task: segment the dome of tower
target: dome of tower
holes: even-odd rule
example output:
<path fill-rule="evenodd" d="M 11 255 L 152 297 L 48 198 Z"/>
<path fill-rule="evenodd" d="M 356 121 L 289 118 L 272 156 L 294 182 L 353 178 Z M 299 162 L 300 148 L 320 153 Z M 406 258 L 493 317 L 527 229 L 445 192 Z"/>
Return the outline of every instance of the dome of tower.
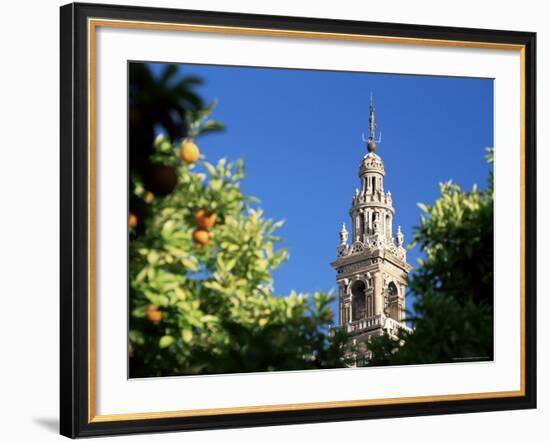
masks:
<path fill-rule="evenodd" d="M 384 174 L 384 165 L 382 160 L 375 152 L 370 152 L 366 155 L 365 155 L 361 163 L 360 170 L 360 175 L 368 172 L 375 171 Z"/>

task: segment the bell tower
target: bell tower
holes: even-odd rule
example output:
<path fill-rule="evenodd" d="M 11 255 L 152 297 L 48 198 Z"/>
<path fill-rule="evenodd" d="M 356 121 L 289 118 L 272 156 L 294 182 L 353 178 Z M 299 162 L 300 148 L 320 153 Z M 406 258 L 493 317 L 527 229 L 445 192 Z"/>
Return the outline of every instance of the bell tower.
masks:
<path fill-rule="evenodd" d="M 407 276 L 412 267 L 406 262 L 406 250 L 403 246 L 404 237 L 399 226 L 393 235 L 393 218 L 395 213 L 390 192 L 384 190 L 385 169 L 381 157 L 376 154 L 377 145 L 381 143 L 381 135 L 376 139 L 375 109 L 371 96 L 368 137 L 362 136 L 368 152 L 360 162 L 359 175 L 360 185 L 355 191 L 349 212 L 351 220 L 351 243 L 348 243 L 349 234 L 344 223 L 340 232 L 340 243 L 337 248 L 337 258 L 331 264 L 336 271 L 339 295 L 339 325 L 346 330 L 354 347 L 354 366 L 364 365 L 370 357 L 368 343 L 371 337 L 382 335 L 386 332 L 391 336 L 396 336 L 399 328 L 409 332 L 413 332 L 405 323 L 405 303 Z"/>

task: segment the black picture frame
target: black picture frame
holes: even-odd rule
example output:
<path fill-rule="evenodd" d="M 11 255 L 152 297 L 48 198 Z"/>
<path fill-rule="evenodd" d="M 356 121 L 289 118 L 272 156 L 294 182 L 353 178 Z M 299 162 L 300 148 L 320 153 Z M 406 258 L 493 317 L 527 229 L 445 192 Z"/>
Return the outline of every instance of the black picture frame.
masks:
<path fill-rule="evenodd" d="M 536 221 L 536 33 L 480 29 L 452 28 L 448 27 L 259 15 L 77 3 L 62 6 L 60 10 L 60 108 L 60 135 L 61 143 L 60 166 L 60 228 L 61 232 L 60 257 L 60 433 L 71 438 L 79 437 L 136 433 L 242 427 L 382 418 L 535 408 L 536 404 L 536 248 L 537 244 Z M 525 187 L 524 236 L 525 240 L 524 271 L 525 306 L 524 329 L 524 395 L 520 396 L 378 405 L 276 411 L 217 415 L 107 421 L 94 421 L 90 414 L 88 388 L 89 372 L 88 231 L 89 164 L 88 159 L 88 58 L 87 21 L 90 17 L 116 20 L 178 23 L 327 33 L 383 36 L 450 41 L 510 44 L 523 46 L 525 61 L 524 83 Z"/>

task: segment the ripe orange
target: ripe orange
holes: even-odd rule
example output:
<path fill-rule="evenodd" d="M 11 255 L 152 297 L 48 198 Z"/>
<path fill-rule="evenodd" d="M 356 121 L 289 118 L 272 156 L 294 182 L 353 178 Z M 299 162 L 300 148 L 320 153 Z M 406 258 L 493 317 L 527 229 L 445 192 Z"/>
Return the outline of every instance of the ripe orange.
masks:
<path fill-rule="evenodd" d="M 160 311 L 157 307 L 153 305 L 149 305 L 146 311 L 146 315 L 147 319 L 151 321 L 151 322 L 158 323 L 162 320 L 162 311 Z"/>
<path fill-rule="evenodd" d="M 128 222 L 130 227 L 136 227 L 138 222 L 138 220 L 137 216 L 130 212 Z"/>
<path fill-rule="evenodd" d="M 210 212 L 212 213 L 208 213 L 203 209 L 199 209 L 195 214 L 195 222 L 198 227 L 206 229 L 210 228 L 215 224 L 216 220 L 216 213 Z"/>
<path fill-rule="evenodd" d="M 175 167 L 166 165 L 152 164 L 147 168 L 144 178 L 145 178 L 144 183 L 146 190 L 157 196 L 164 196 L 172 192 L 176 186 L 178 179 Z"/>
<path fill-rule="evenodd" d="M 197 245 L 201 246 L 205 246 L 210 240 L 210 235 L 208 231 L 204 229 L 198 228 L 193 233 L 193 240 Z"/>
<path fill-rule="evenodd" d="M 195 143 L 192 140 L 186 139 L 182 141 L 180 148 L 180 159 L 189 164 L 195 163 L 198 159 L 200 155 L 199 149 Z"/>

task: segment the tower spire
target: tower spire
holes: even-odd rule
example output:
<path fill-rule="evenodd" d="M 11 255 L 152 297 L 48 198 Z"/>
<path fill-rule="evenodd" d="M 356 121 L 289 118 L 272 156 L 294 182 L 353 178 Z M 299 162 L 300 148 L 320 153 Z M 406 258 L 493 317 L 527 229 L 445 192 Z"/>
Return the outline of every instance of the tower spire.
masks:
<path fill-rule="evenodd" d="M 373 102 L 373 95 L 371 92 L 370 96 L 369 119 L 369 133 L 368 138 L 365 139 L 364 133 L 363 136 L 363 142 L 365 142 L 369 152 L 375 152 L 377 144 L 381 143 L 381 133 L 379 133 L 379 137 L 376 141 L 376 128 L 377 126 L 375 120 L 375 108 Z"/>
<path fill-rule="evenodd" d="M 375 137 L 375 131 L 376 127 L 375 118 L 375 108 L 373 102 L 373 95 L 371 91 L 370 98 L 369 119 L 369 141 L 374 141 Z"/>

